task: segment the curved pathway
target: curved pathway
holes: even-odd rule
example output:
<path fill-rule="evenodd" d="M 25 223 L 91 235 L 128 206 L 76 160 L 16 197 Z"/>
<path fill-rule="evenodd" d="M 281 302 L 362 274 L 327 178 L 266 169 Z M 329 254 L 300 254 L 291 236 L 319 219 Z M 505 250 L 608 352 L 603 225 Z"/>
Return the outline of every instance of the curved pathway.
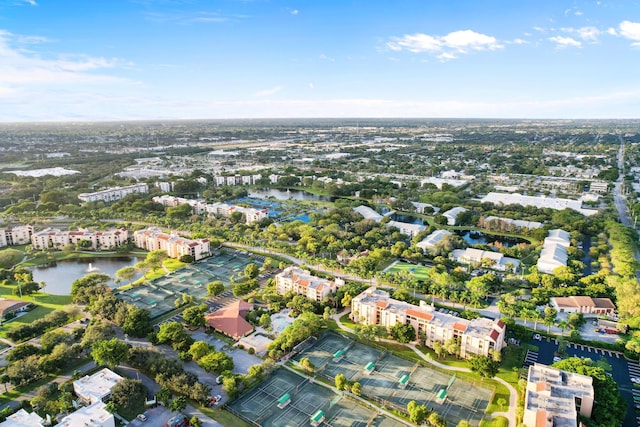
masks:
<path fill-rule="evenodd" d="M 509 391 L 509 410 L 506 412 L 494 412 L 491 417 L 503 416 L 507 418 L 509 422 L 509 427 L 516 427 L 516 417 L 515 410 L 517 406 L 517 400 L 518 394 L 515 388 L 510 384 L 501 378 L 495 377 L 493 379 L 503 384 Z M 452 371 L 467 372 L 471 372 L 469 368 L 452 367 L 442 364 L 432 359 L 420 351 L 412 344 L 404 344 L 409 348 L 410 348 L 424 360 L 429 363 L 442 369 Z M 332 318 L 341 329 L 347 332 L 354 333 L 352 329 L 342 324 L 340 320 L 341 316 L 349 311 L 343 311 L 343 312 L 333 315 Z M 386 339 L 379 339 L 379 341 L 388 342 L 398 344 L 397 341 Z"/>

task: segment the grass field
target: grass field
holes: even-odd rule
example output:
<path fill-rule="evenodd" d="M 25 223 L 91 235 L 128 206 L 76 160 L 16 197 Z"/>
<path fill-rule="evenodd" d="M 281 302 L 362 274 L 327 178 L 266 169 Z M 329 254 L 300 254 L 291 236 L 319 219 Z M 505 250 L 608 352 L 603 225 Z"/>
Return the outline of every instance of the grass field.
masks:
<path fill-rule="evenodd" d="M 405 271 L 409 273 L 419 280 L 425 280 L 429 278 L 428 273 L 430 269 L 429 267 L 421 266 L 404 262 L 398 261 L 388 268 L 385 272 L 392 273 L 397 273 L 403 271 Z"/>
<path fill-rule="evenodd" d="M 4 337 L 7 331 L 23 324 L 27 324 L 43 317 L 47 314 L 55 310 L 61 310 L 72 304 L 71 297 L 67 296 L 55 295 L 38 292 L 32 295 L 20 297 L 12 294 L 16 286 L 2 284 L 0 287 L 0 297 L 9 299 L 22 300 L 35 304 L 37 307 L 25 314 L 9 321 L 0 326 L 0 336 Z"/>

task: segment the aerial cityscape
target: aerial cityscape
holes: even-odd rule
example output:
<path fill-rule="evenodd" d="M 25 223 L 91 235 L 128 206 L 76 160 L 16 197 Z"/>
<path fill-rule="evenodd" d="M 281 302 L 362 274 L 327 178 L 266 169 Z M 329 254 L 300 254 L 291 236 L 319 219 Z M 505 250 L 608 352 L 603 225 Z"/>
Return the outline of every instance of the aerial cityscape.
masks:
<path fill-rule="evenodd" d="M 161 0 L 117 0 L 110 2 L 0 0 L 0 411 L 0 427 L 235 426 L 640 427 L 640 251 L 640 126 L 637 70 L 640 27 L 637 3 L 608 1 L 325 2 Z"/>

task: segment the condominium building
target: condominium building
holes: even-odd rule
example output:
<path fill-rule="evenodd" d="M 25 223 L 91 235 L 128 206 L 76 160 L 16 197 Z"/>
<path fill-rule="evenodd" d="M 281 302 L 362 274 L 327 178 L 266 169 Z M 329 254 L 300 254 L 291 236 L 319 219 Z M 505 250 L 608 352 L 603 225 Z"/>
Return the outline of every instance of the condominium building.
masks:
<path fill-rule="evenodd" d="M 180 236 L 174 232 L 168 234 L 164 232 L 158 227 L 150 227 L 146 229 L 136 231 L 133 235 L 135 246 L 149 251 L 156 250 L 165 250 L 170 258 L 179 258 L 184 255 L 191 255 L 196 261 L 210 255 L 210 243 L 208 239 L 191 240 Z"/>
<path fill-rule="evenodd" d="M 119 200 L 130 194 L 139 193 L 148 193 L 149 189 L 148 184 L 144 183 L 139 183 L 134 185 L 121 187 L 117 187 L 90 193 L 82 193 L 77 196 L 82 202 L 92 202 L 99 201 L 110 202 Z"/>
<path fill-rule="evenodd" d="M 594 209 L 582 209 L 582 201 L 569 199 L 541 196 L 533 196 L 523 195 L 516 193 L 506 193 L 490 192 L 480 200 L 483 202 L 487 202 L 499 205 L 504 205 L 515 204 L 523 206 L 533 206 L 539 208 L 548 208 L 557 210 L 570 209 L 577 211 L 586 216 L 595 215 L 598 211 Z"/>
<path fill-rule="evenodd" d="M 22 226 L 18 226 L 6 229 L 0 229 L 0 247 L 4 247 L 8 246 L 28 244 L 31 240 L 31 236 L 33 232 L 33 227 L 30 225 L 24 225 Z"/>
<path fill-rule="evenodd" d="M 291 266 L 282 271 L 280 274 L 276 275 L 276 292 L 282 295 L 289 291 L 293 291 L 296 294 L 302 295 L 308 298 L 319 302 L 329 295 L 335 293 L 345 282 L 341 279 L 336 279 L 332 281 L 314 276 L 308 271 L 295 266 Z"/>
<path fill-rule="evenodd" d="M 447 225 L 455 225 L 457 220 L 458 215 L 462 213 L 467 211 L 468 210 L 462 207 L 455 207 L 443 213 L 443 216 L 445 216 L 447 220 Z"/>
<path fill-rule="evenodd" d="M 25 409 L 20 408 L 18 411 L 11 415 L 7 416 L 5 421 L 0 422 L 0 427 L 40 427 L 46 425 L 46 421 L 35 412 L 28 413 Z"/>
<path fill-rule="evenodd" d="M 459 263 L 470 265 L 476 264 L 485 266 L 492 269 L 502 271 L 515 271 L 519 268 L 520 262 L 518 259 L 507 257 L 498 252 L 488 251 L 472 248 L 463 249 L 456 249 L 451 252 L 450 258 Z"/>
<path fill-rule="evenodd" d="M 58 229 L 48 228 L 31 234 L 31 243 L 34 250 L 60 249 L 68 245 L 76 245 L 81 242 L 88 242 L 84 248 L 89 249 L 98 250 L 103 249 L 113 249 L 127 243 L 129 238 L 128 230 L 124 228 L 98 231 L 91 231 L 82 229 L 74 231 L 62 231 Z"/>
<path fill-rule="evenodd" d="M 523 424 L 527 427 L 575 427 L 579 426 L 578 416 L 591 417 L 594 401 L 593 379 L 589 376 L 569 372 L 541 364 L 536 363 L 529 368 L 525 398 Z"/>
<path fill-rule="evenodd" d="M 151 198 L 155 202 L 161 204 L 166 207 L 173 207 L 185 204 L 189 204 L 192 208 L 192 212 L 197 215 L 208 214 L 224 217 L 228 217 L 235 212 L 241 212 L 245 220 L 246 224 L 261 220 L 268 217 L 268 211 L 265 209 L 258 209 L 248 208 L 220 203 L 207 204 L 205 200 L 198 200 L 188 199 L 166 195 L 158 196 Z"/>
<path fill-rule="evenodd" d="M 447 236 L 451 236 L 452 234 L 451 232 L 443 229 L 439 229 L 430 234 L 421 241 L 415 245 L 419 247 L 424 251 L 434 247 L 438 243 L 443 240 Z"/>
<path fill-rule="evenodd" d="M 468 320 L 452 315 L 439 312 L 432 307 L 427 305 L 418 306 L 391 298 L 387 292 L 372 287 L 352 299 L 351 314 L 352 320 L 359 323 L 371 325 L 381 325 L 388 329 L 398 323 L 411 325 L 416 331 L 416 336 L 424 335 L 427 346 L 432 347 L 435 342 L 444 342 L 450 339 L 455 339 L 460 346 L 460 356 L 466 358 L 475 355 L 490 355 L 489 350 L 495 350 L 500 351 L 504 345 L 505 325 L 502 321 L 483 318 Z"/>

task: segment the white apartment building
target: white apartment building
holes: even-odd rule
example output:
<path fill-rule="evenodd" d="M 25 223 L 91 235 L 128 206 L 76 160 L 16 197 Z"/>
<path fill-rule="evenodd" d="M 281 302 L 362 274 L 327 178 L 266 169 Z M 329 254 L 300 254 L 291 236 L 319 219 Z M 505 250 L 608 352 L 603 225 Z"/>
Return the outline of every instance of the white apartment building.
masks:
<path fill-rule="evenodd" d="M 252 222 L 261 220 L 268 217 L 268 210 L 264 209 L 258 209 L 248 208 L 220 203 L 207 204 L 204 200 L 187 199 L 168 195 L 154 196 L 151 200 L 166 207 L 174 207 L 185 204 L 190 205 L 193 213 L 197 215 L 210 214 L 222 217 L 228 217 L 234 212 L 239 212 L 243 214 L 246 224 L 251 224 Z"/>
<path fill-rule="evenodd" d="M 308 271 L 295 266 L 291 266 L 282 271 L 280 274 L 276 275 L 276 292 L 281 295 L 292 290 L 295 294 L 302 295 L 308 298 L 319 302 L 329 295 L 335 293 L 345 282 L 341 279 L 336 279 L 332 281 L 314 276 Z"/>
<path fill-rule="evenodd" d="M 63 418 L 57 425 L 57 427 L 115 427 L 115 420 L 114 415 L 107 411 L 105 403 L 99 401 L 89 406 L 83 407 Z"/>
<path fill-rule="evenodd" d="M 567 265 L 568 257 L 567 249 L 570 245 L 570 234 L 564 230 L 558 229 L 550 230 L 544 241 L 543 248 L 537 263 L 537 268 L 540 273 L 553 274 L 554 269 L 558 267 Z"/>
<path fill-rule="evenodd" d="M 415 224 L 397 221 L 391 221 L 386 225 L 389 227 L 397 227 L 401 234 L 405 234 L 411 237 L 415 236 L 427 228 L 423 225 Z"/>
<path fill-rule="evenodd" d="M 128 230 L 124 228 L 99 231 L 80 230 L 74 231 L 62 231 L 58 229 L 48 228 L 31 234 L 31 243 L 34 250 L 59 249 L 68 245 L 75 245 L 82 241 L 91 242 L 87 249 L 99 250 L 100 249 L 113 249 L 127 243 L 129 238 Z"/>
<path fill-rule="evenodd" d="M 536 363 L 529 368 L 525 398 L 523 424 L 527 427 L 579 427 L 578 415 L 591 418 L 594 401 L 593 379 L 589 376 L 569 372 L 541 364 Z"/>
<path fill-rule="evenodd" d="M 392 327 L 397 323 L 413 325 L 417 336 L 424 334 L 427 346 L 432 347 L 434 342 L 444 342 L 453 338 L 460 344 L 460 356 L 466 358 L 475 355 L 490 355 L 489 350 L 501 350 L 504 345 L 505 325 L 502 321 L 483 318 L 468 320 L 436 311 L 431 306 L 425 305 L 418 306 L 394 299 L 386 292 L 371 287 L 352 299 L 351 316 L 353 321 L 364 324 L 381 325 L 388 329 Z"/>
<path fill-rule="evenodd" d="M 148 185 L 145 183 L 140 183 L 129 186 L 112 188 L 91 193 L 82 193 L 77 196 L 82 202 L 92 202 L 99 201 L 110 202 L 119 200 L 130 194 L 139 193 L 148 193 L 149 189 Z"/>
<path fill-rule="evenodd" d="M 540 222 L 534 221 L 516 220 L 503 217 L 489 216 L 484 219 L 484 227 L 496 230 L 505 228 L 507 229 L 511 226 L 516 228 L 525 229 L 525 228 L 531 230 L 540 228 L 544 225 Z M 502 227 L 506 225 L 508 227 Z"/>
<path fill-rule="evenodd" d="M 105 368 L 91 375 L 87 375 L 73 382 L 74 392 L 84 404 L 92 404 L 98 402 L 103 402 L 111 395 L 111 389 L 124 378 L 107 368 Z"/>
<path fill-rule="evenodd" d="M 149 251 L 158 250 L 165 250 L 170 258 L 179 258 L 184 255 L 191 255 L 196 261 L 210 255 L 210 243 L 208 239 L 193 240 L 181 237 L 177 233 L 173 232 L 169 234 L 165 233 L 158 227 L 150 227 L 146 229 L 136 231 L 133 235 L 135 246 Z"/>
<path fill-rule="evenodd" d="M 33 233 L 33 227 L 30 225 L 24 225 L 22 226 L 18 226 L 6 229 L 0 230 L 0 247 L 4 247 L 8 246 L 28 244 L 31 240 L 31 237 Z"/>

